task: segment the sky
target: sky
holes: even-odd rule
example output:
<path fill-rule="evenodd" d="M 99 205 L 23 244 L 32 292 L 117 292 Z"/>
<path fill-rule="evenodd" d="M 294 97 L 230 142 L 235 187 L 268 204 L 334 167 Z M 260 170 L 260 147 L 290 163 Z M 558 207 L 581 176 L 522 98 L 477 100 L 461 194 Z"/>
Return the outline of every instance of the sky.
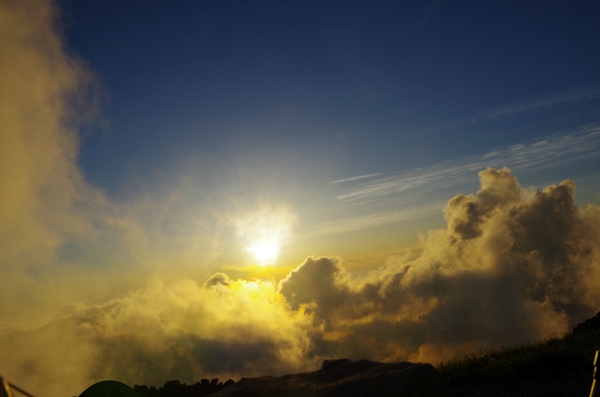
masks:
<path fill-rule="evenodd" d="M 437 362 L 465 352 L 559 334 L 598 312 L 600 275 L 600 95 L 600 4 L 589 1 L 454 2 L 437 0 L 407 2 L 253 1 L 204 2 L 43 0 L 0 0 L 0 269 L 0 347 L 0 374 L 36 395 L 77 395 L 94 381 L 110 378 L 159 386 L 170 378 L 190 382 L 209 376 L 238 377 L 314 370 L 323 359 L 340 357 Z M 67 373 L 72 383 L 56 382 Z"/>

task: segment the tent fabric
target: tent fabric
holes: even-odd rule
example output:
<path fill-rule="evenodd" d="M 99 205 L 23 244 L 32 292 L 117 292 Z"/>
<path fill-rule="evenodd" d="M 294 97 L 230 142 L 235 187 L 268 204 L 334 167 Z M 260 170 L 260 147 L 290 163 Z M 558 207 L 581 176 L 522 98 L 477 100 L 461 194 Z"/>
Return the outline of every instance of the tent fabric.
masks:
<path fill-rule="evenodd" d="M 8 383 L 4 378 L 0 377 L 0 397 L 13 397 L 11 389 Z"/>
<path fill-rule="evenodd" d="M 98 382 L 89 387 L 80 394 L 79 397 L 138 397 L 137 393 L 130 387 L 120 382 L 112 380 L 107 380 Z"/>

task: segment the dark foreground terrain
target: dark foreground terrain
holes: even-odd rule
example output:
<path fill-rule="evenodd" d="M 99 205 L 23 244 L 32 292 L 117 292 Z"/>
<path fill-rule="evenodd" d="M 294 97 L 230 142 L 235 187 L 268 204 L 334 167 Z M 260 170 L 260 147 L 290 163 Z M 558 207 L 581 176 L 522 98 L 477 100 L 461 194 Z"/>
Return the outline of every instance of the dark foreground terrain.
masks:
<path fill-rule="evenodd" d="M 437 365 L 437 369 L 448 383 L 448 397 L 492 396 L 515 397 L 527 396 L 566 397 L 589 396 L 594 369 L 593 362 L 596 350 L 600 350 L 600 312 L 598 315 L 578 325 L 572 332 L 561 337 L 553 336 L 541 341 L 533 341 L 520 345 L 485 350 L 476 354 L 465 355 Z"/>
<path fill-rule="evenodd" d="M 594 353 L 600 348 L 600 314 L 577 326 L 572 333 L 561 337 L 552 336 L 542 341 L 535 341 L 520 345 L 485 350 L 479 353 L 462 356 L 436 365 L 403 362 L 399 363 L 381 363 L 365 360 L 352 361 L 345 359 L 324 361 L 321 369 L 311 372 L 273 377 L 242 378 L 238 383 L 231 380 L 224 382 L 205 379 L 193 385 L 181 384 L 177 381 L 170 381 L 160 388 L 135 385 L 134 389 L 139 397 L 200 397 L 210 395 L 216 397 L 233 397 L 286 396 L 290 397 L 321 396 L 369 397 L 374 396 L 427 397 L 431 396 L 466 397 L 484 396 L 495 397 L 576 397 L 589 395 L 592 382 Z"/>
<path fill-rule="evenodd" d="M 167 382 L 163 388 L 151 390 L 142 386 L 133 387 L 140 397 L 186 397 L 210 395 L 216 397 L 290 396 L 299 397 L 321 396 L 325 397 L 342 396 L 348 397 L 425 396 L 441 396 L 448 390 L 442 375 L 429 364 L 415 364 L 406 362 L 396 363 L 382 363 L 365 360 L 351 361 L 346 359 L 324 361 L 321 369 L 313 372 L 285 375 L 276 377 L 271 376 L 244 378 L 237 382 L 230 381 L 220 384 L 216 379 L 211 382 L 205 381 L 190 386 L 182 385 L 177 382 Z"/>

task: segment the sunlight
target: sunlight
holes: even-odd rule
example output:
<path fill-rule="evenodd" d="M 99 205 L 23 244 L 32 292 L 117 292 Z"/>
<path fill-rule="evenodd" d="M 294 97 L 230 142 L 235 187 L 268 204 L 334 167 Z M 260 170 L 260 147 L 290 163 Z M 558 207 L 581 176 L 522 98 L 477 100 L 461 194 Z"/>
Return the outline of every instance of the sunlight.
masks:
<path fill-rule="evenodd" d="M 244 260 L 246 265 L 250 265 L 262 267 L 264 271 L 272 267 L 278 260 L 284 245 L 288 246 L 290 242 L 291 230 L 292 226 L 297 223 L 296 217 L 292 210 L 285 206 L 273 207 L 275 206 L 264 204 L 255 210 L 240 214 L 235 220 L 240 246 L 246 253 Z"/>
<path fill-rule="evenodd" d="M 266 265 L 275 262 L 279 253 L 279 244 L 275 242 L 270 242 L 264 241 L 259 243 L 258 243 L 248 249 L 248 251 L 252 251 L 257 259 L 261 265 Z"/>

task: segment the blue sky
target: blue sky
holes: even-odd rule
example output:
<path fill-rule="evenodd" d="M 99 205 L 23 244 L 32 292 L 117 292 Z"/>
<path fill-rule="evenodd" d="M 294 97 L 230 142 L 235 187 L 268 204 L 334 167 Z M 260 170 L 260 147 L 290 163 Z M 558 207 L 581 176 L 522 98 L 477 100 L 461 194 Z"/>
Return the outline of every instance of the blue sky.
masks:
<path fill-rule="evenodd" d="M 402 211 L 430 216 L 422 224 L 404 225 L 405 241 L 432 226 L 443 226 L 441 207 L 453 195 L 477 190 L 477 171 L 488 165 L 512 167 L 523 184 L 540 187 L 569 177 L 579 185 L 579 203 L 596 201 L 598 177 L 597 134 L 588 139 L 585 162 L 572 152 L 567 158 L 554 151 L 535 153 L 543 164 L 521 167 L 509 154 L 511 147 L 577 134 L 600 123 L 600 54 L 597 47 L 599 6 L 592 2 L 343 2 L 215 2 L 97 2 L 61 1 L 66 23 L 65 32 L 69 48 L 88 63 L 105 87 L 104 122 L 84 135 L 79 160 L 87 179 L 116 197 L 133 193 L 142 186 L 152 189 L 185 173 L 200 190 L 290 204 L 307 230 L 332 228 L 330 223 L 353 223 L 349 213 L 377 217 L 384 223 L 404 219 Z M 406 205 L 397 193 L 387 194 L 364 207 L 340 211 L 338 199 L 352 190 L 393 179 L 403 183 L 403 174 L 415 175 L 470 162 L 476 166 L 460 168 L 467 185 L 432 180 L 408 190 L 413 202 Z M 499 153 L 489 165 L 485 160 L 488 153 Z M 313 226 L 314 218 L 328 220 Z M 359 230 L 360 222 L 347 227 Z"/>
<path fill-rule="evenodd" d="M 331 180 L 357 175 L 409 170 L 485 151 L 597 122 L 600 99 L 597 5 L 587 1 L 574 5 L 561 2 L 478 3 L 425 2 L 397 3 L 346 2 L 343 8 L 332 2 L 209 2 L 164 4 L 160 2 L 94 3 L 67 1 L 63 7 L 67 16 L 66 38 L 73 51 L 87 61 L 100 76 L 110 99 L 105 109 L 109 127 L 84 139 L 80 161 L 90 179 L 112 190 L 124 184 L 126 164 L 134 165 L 144 176 L 151 168 L 169 168 L 183 156 L 215 157 L 216 163 L 272 165 L 276 167 L 288 161 L 306 172 L 314 171 L 308 163 L 318 163 Z"/>

